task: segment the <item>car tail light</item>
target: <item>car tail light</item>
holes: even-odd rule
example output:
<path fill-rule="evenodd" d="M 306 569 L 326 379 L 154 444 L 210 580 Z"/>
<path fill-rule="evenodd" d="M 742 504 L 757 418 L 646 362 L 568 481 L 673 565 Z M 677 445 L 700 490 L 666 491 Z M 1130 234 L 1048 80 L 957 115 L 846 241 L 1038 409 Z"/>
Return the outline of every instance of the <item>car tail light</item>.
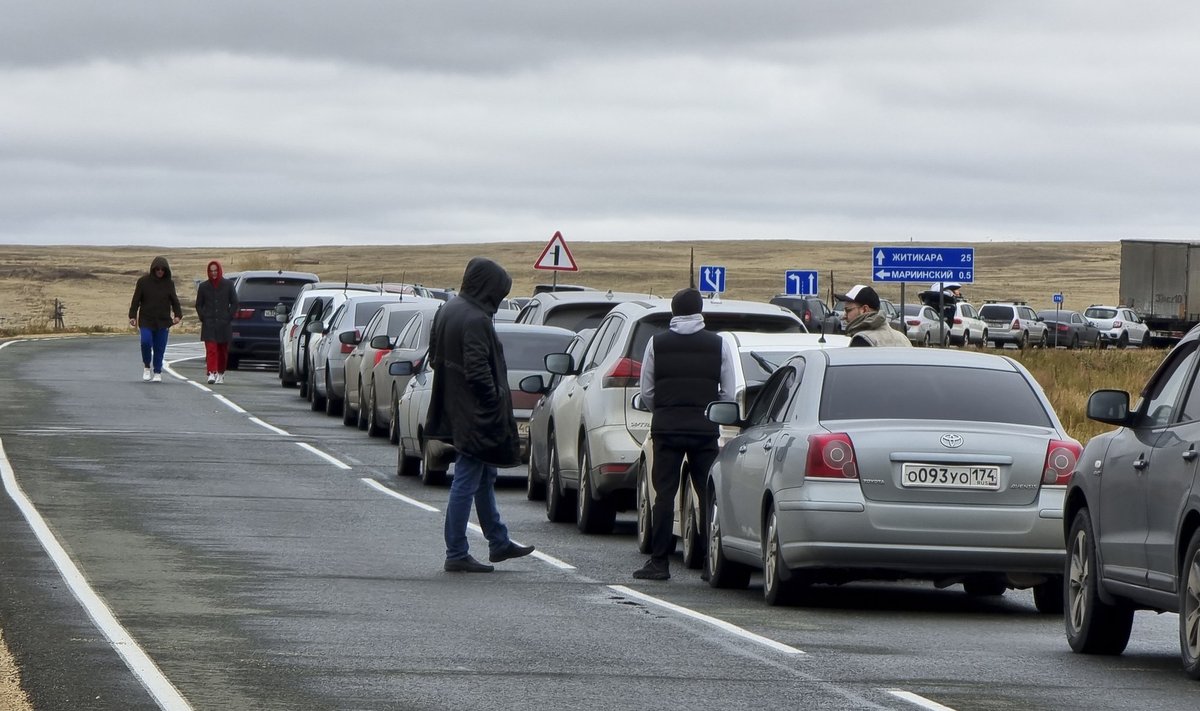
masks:
<path fill-rule="evenodd" d="M 858 479 L 858 473 L 853 444 L 846 433 L 812 434 L 808 439 L 809 446 L 806 467 L 806 477 L 812 477 L 847 479 Z"/>
<path fill-rule="evenodd" d="M 629 358 L 620 358 L 603 378 L 602 387 L 635 387 L 639 386 L 641 363 Z"/>
<path fill-rule="evenodd" d="M 1021 328 L 1021 324 L 1019 319 L 1014 319 L 1010 327 L 1011 330 L 1015 331 L 1019 331 Z"/>
<path fill-rule="evenodd" d="M 909 326 L 919 326 L 922 322 L 918 319 L 910 319 L 912 320 L 907 320 L 906 323 Z"/>
<path fill-rule="evenodd" d="M 1056 325 L 1056 330 L 1060 332 L 1067 332 L 1070 330 L 1070 326 L 1067 324 L 1060 324 L 1062 323 Z"/>
<path fill-rule="evenodd" d="M 1112 324 L 1112 328 L 1121 328 L 1123 324 L 1122 325 L 1122 321 L 1118 320 L 1114 320 Z"/>
<path fill-rule="evenodd" d="M 1069 481 L 1082 452 L 1082 447 L 1078 442 L 1059 440 L 1050 440 L 1048 444 L 1043 473 L 1042 481 L 1043 485 L 1056 485 L 1065 486 Z"/>
<path fill-rule="evenodd" d="M 389 353 L 390 353 L 391 349 L 381 349 L 376 351 L 373 365 L 377 366 L 382 358 Z"/>
<path fill-rule="evenodd" d="M 299 328 L 299 322 L 293 324 L 293 325 L 289 332 L 289 337 L 288 335 L 289 340 L 294 339 Z"/>
<path fill-rule="evenodd" d="M 232 317 L 237 320 L 244 320 L 253 318 L 255 314 L 255 309 L 251 308 L 239 308 Z"/>
<path fill-rule="evenodd" d="M 598 466 L 599 475 L 606 476 L 625 475 L 635 465 L 631 463 L 609 463 Z"/>
<path fill-rule="evenodd" d="M 954 325 L 962 325 L 963 321 L 961 317 L 956 316 L 953 320 Z"/>

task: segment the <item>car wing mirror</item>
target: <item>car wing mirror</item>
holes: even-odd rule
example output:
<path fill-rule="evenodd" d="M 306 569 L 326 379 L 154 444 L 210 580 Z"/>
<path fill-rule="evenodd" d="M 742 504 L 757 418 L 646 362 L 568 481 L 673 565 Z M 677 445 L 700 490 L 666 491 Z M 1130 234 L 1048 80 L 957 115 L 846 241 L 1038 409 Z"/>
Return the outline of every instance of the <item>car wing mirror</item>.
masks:
<path fill-rule="evenodd" d="M 390 338 L 386 335 L 379 335 L 372 338 L 368 345 L 375 350 L 388 350 L 392 347 Z"/>
<path fill-rule="evenodd" d="M 326 331 L 323 323 L 319 321 L 312 321 L 304 329 L 310 334 L 322 334 Z"/>
<path fill-rule="evenodd" d="M 518 384 L 519 391 L 532 394 L 544 394 L 549 391 L 545 380 L 541 374 L 534 374 L 521 379 Z"/>
<path fill-rule="evenodd" d="M 416 371 L 416 364 L 410 361 L 394 361 L 389 364 L 388 371 L 389 375 L 398 376 L 412 376 Z"/>
<path fill-rule="evenodd" d="M 745 424 L 740 417 L 739 407 L 737 403 L 733 401 L 714 401 L 707 406 L 705 413 L 708 420 L 721 425 L 741 427 Z"/>
<path fill-rule="evenodd" d="M 646 404 L 639 391 L 633 395 L 630 402 L 630 406 L 635 410 L 643 412 L 650 412 L 650 408 Z"/>
<path fill-rule="evenodd" d="M 338 339 L 340 343 L 348 345 L 357 345 L 360 341 L 360 337 L 357 331 L 347 331 L 339 334 Z"/>
<path fill-rule="evenodd" d="M 1128 426 L 1131 420 L 1129 405 L 1129 395 L 1126 391 L 1112 390 L 1097 390 L 1090 395 L 1087 403 L 1086 414 L 1089 419 L 1118 426 Z"/>
<path fill-rule="evenodd" d="M 553 374 L 560 375 L 567 375 L 574 374 L 574 360 L 570 354 L 564 352 L 548 354 L 544 357 L 544 363 L 547 371 Z"/>

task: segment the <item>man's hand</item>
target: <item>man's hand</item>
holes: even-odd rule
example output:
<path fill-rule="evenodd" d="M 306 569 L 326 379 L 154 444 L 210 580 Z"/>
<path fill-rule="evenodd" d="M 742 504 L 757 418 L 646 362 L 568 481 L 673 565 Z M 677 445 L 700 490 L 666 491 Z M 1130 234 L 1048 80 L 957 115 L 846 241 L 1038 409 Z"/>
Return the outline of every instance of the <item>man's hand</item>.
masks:
<path fill-rule="evenodd" d="M 130 326 L 136 328 L 137 326 L 137 322 L 135 318 L 130 318 L 129 321 Z"/>
<path fill-rule="evenodd" d="M 181 316 L 177 316 L 173 317 L 173 324 L 179 324 L 181 320 Z"/>

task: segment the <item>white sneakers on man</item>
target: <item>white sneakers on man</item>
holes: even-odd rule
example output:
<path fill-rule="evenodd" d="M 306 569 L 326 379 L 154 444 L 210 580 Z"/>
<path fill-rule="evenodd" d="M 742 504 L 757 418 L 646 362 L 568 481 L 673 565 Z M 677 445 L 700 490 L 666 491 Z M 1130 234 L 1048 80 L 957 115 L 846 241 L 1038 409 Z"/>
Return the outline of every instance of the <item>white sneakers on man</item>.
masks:
<path fill-rule="evenodd" d="M 152 375 L 152 371 L 150 367 L 145 367 L 143 372 L 142 379 L 143 381 L 148 382 L 151 380 Z"/>
<path fill-rule="evenodd" d="M 215 383 L 218 384 L 223 384 L 224 380 L 223 379 L 223 373 L 219 373 L 215 374 Z"/>
<path fill-rule="evenodd" d="M 215 384 L 217 381 L 217 374 L 212 372 L 207 373 L 207 384 Z"/>
<path fill-rule="evenodd" d="M 151 382 L 155 383 L 159 383 L 163 382 L 161 373 L 154 373 L 151 378 Z"/>

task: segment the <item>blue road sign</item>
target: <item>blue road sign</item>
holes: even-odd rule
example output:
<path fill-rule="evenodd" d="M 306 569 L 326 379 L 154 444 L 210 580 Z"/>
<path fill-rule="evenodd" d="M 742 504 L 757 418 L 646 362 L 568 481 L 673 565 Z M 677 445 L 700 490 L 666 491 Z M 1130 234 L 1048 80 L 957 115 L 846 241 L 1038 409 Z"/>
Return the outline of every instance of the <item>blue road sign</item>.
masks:
<path fill-rule="evenodd" d="M 872 252 L 872 279 L 876 282 L 925 282 L 952 281 L 962 283 L 974 283 L 973 248 L 952 247 L 948 248 L 928 247 L 873 247 Z"/>
<path fill-rule="evenodd" d="M 790 295 L 818 295 L 818 272 L 815 270 L 787 270 L 785 273 L 785 294 Z"/>
<path fill-rule="evenodd" d="M 1063 293 L 1054 293 L 1053 296 L 1053 303 L 1060 304 L 1064 302 Z"/>
<path fill-rule="evenodd" d="M 724 293 L 726 286 L 726 282 L 725 277 L 726 271 L 724 266 L 707 265 L 699 268 L 698 290 L 702 292 L 707 292 Z"/>

